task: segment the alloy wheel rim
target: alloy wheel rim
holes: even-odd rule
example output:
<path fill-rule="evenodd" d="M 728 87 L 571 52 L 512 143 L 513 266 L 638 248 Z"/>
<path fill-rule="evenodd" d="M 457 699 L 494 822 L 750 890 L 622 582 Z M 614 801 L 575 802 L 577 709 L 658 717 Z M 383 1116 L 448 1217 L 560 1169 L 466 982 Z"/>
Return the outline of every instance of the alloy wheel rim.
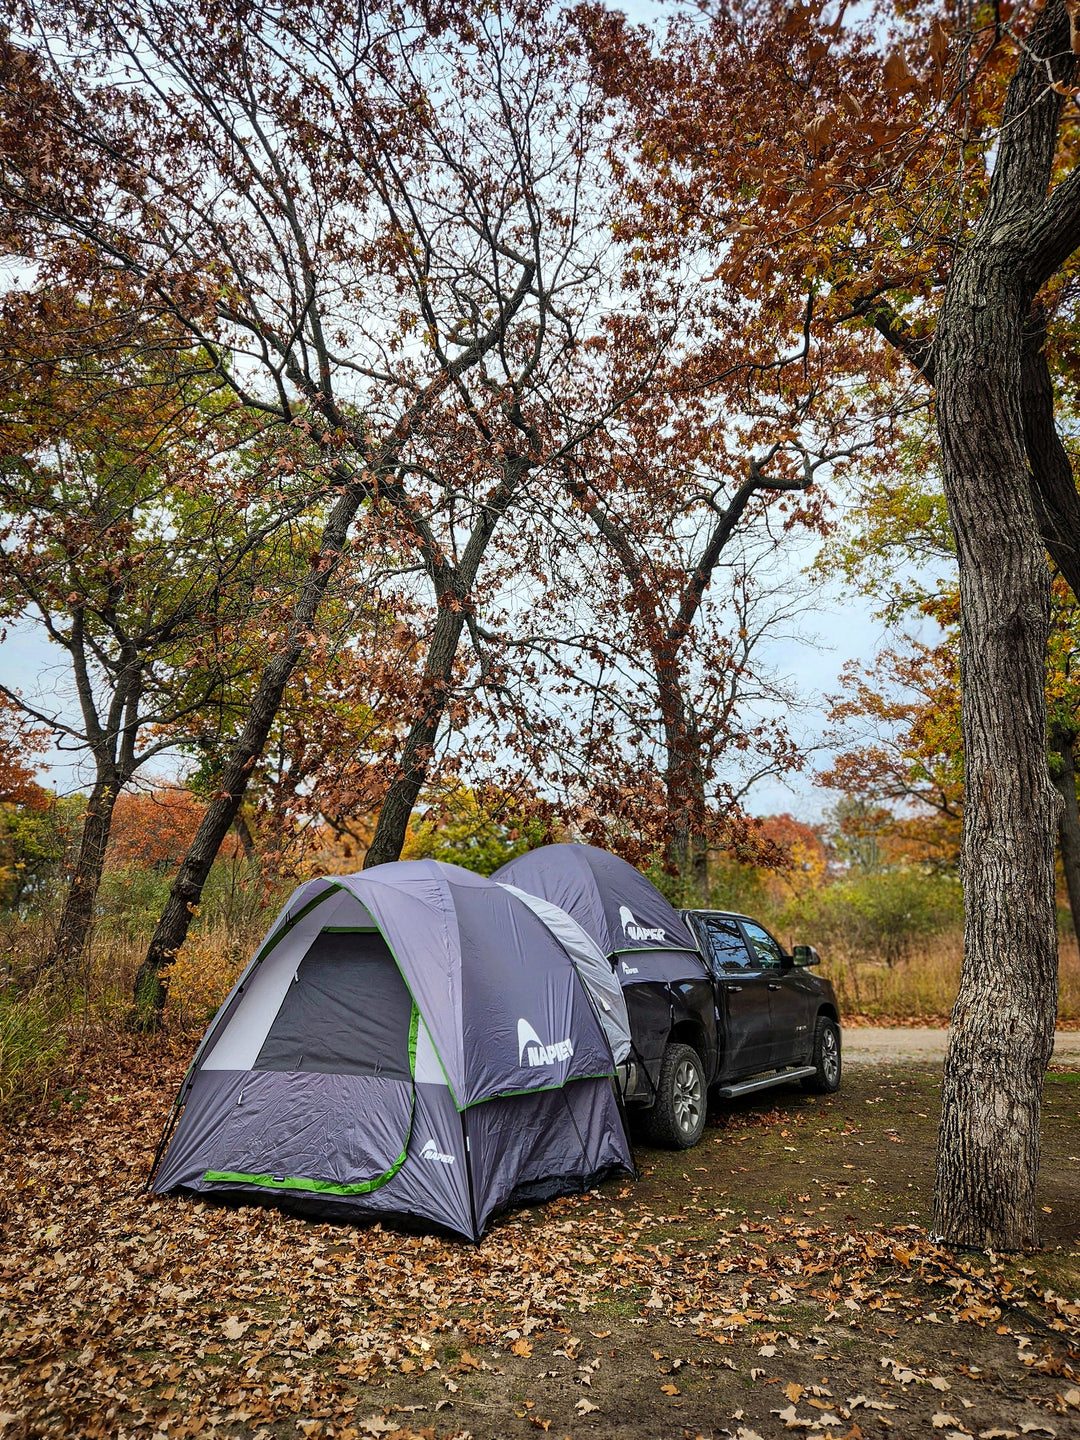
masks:
<path fill-rule="evenodd" d="M 700 1078 L 696 1068 L 689 1060 L 683 1060 L 676 1069 L 674 1092 L 674 1107 L 676 1119 L 681 1131 L 688 1134 L 693 1132 L 697 1127 L 701 1114 L 702 1099 Z"/>
<path fill-rule="evenodd" d="M 830 1029 L 825 1031 L 822 1040 L 822 1069 L 826 1079 L 831 1084 L 835 1082 L 839 1074 L 839 1053 L 835 1033 Z"/>

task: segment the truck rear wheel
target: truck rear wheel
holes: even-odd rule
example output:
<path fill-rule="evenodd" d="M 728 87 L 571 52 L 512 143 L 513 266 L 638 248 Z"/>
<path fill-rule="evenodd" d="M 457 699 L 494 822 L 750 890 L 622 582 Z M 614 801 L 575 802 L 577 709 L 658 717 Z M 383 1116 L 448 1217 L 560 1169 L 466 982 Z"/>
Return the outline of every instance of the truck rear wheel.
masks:
<path fill-rule="evenodd" d="M 645 1136 L 650 1143 L 663 1148 L 684 1149 L 697 1145 L 703 1132 L 706 1118 L 706 1087 L 702 1063 L 696 1051 L 684 1044 L 674 1043 L 665 1047 L 657 1085 L 657 1098 L 653 1107 L 643 1115 Z"/>

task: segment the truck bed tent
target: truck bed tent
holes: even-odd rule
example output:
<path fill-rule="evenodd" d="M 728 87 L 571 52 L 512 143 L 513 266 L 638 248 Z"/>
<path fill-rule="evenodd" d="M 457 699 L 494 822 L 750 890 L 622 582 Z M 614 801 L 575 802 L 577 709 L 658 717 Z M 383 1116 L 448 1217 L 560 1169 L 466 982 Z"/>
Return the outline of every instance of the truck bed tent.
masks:
<path fill-rule="evenodd" d="M 620 993 L 588 981 L 595 948 L 569 915 L 538 915 L 536 903 L 474 873 L 426 859 L 378 866 L 362 874 L 313 880 L 297 889 L 206 1031 L 177 1096 L 178 1123 L 152 1184 L 155 1192 L 196 1194 L 285 1207 L 328 1219 L 374 1218 L 429 1223 L 478 1240 L 493 1214 L 513 1204 L 589 1187 L 610 1174 L 634 1169 L 612 1077 L 627 1018 Z"/>
<path fill-rule="evenodd" d="M 666 982 L 705 978 L 709 973 L 687 924 L 648 878 L 619 856 L 584 843 L 545 845 L 515 858 L 496 871 L 493 879 L 549 901 L 576 920 L 610 960 L 622 985 L 652 981 Z"/>

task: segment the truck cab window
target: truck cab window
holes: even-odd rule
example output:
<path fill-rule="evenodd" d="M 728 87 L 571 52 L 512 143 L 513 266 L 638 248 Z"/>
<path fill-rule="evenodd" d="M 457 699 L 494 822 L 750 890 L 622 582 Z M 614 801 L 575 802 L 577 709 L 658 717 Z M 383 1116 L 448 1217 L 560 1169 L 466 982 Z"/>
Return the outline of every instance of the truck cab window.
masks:
<path fill-rule="evenodd" d="M 718 975 L 743 973 L 751 968 L 751 958 L 744 939 L 736 922 L 715 917 L 701 917 L 698 922 L 703 932 L 707 953 L 714 973 Z"/>
<path fill-rule="evenodd" d="M 751 946 L 762 968 L 781 968 L 785 953 L 779 943 L 760 926 L 752 922 L 744 921 L 743 926 Z"/>

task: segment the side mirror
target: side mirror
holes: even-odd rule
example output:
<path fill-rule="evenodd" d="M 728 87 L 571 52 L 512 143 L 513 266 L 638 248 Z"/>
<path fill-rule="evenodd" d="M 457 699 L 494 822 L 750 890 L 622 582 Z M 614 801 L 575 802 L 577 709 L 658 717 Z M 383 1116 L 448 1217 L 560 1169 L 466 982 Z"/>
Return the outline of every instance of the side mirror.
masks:
<path fill-rule="evenodd" d="M 793 962 L 797 966 L 813 966 L 821 963 L 820 956 L 814 947 L 809 945 L 794 945 L 792 951 Z"/>

